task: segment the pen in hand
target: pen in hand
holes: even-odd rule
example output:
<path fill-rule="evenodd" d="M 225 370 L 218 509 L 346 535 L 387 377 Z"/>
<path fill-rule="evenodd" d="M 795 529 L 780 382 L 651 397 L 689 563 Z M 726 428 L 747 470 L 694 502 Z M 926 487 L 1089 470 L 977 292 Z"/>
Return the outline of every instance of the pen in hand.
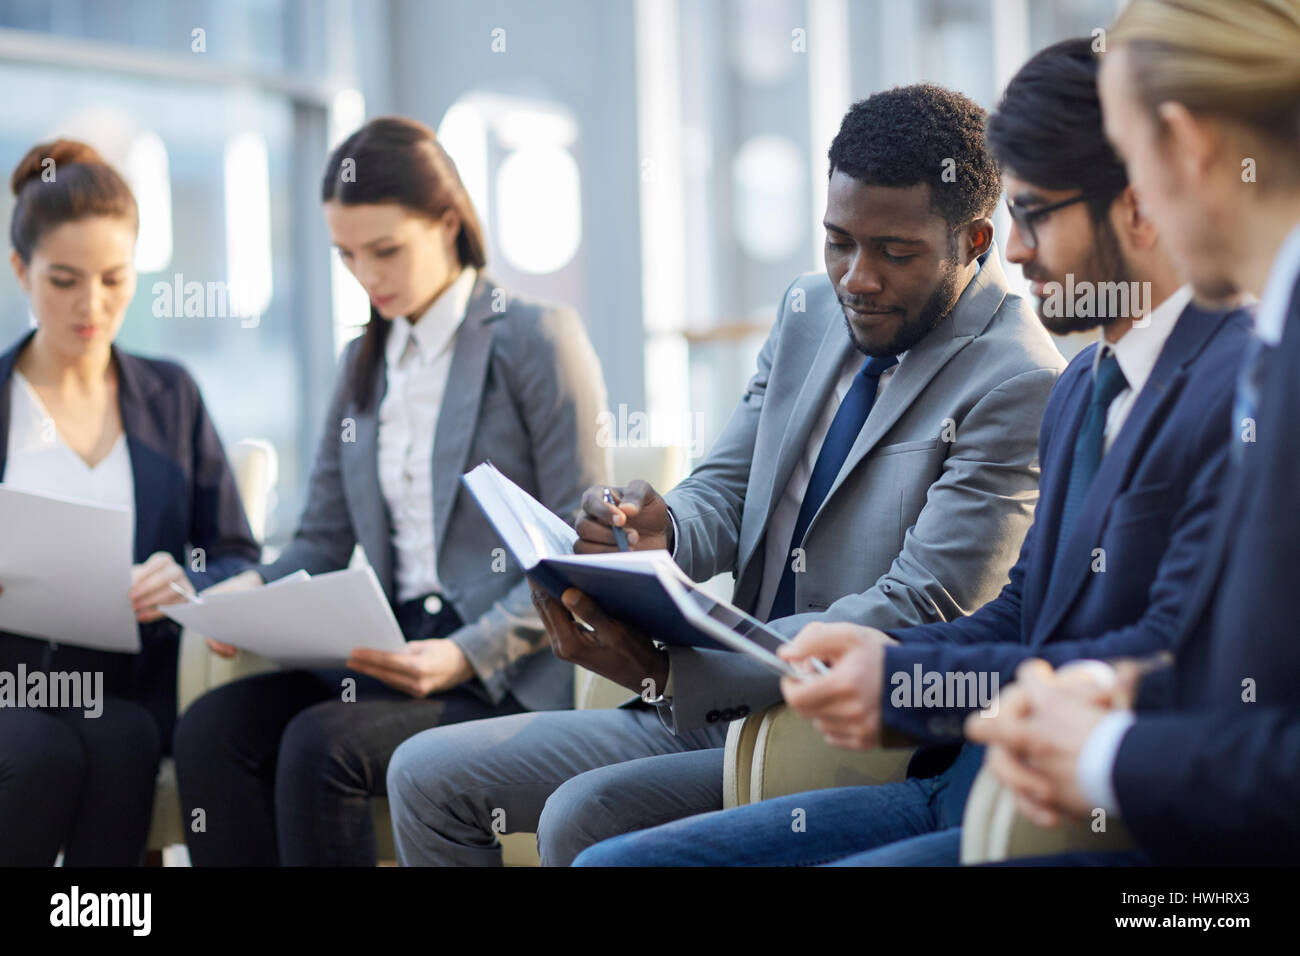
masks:
<path fill-rule="evenodd" d="M 626 533 L 622 528 L 612 525 L 611 526 L 619 551 L 625 552 L 630 550 L 627 539 Z M 610 488 L 607 487 L 603 489 L 603 500 L 613 507 L 617 508 L 617 502 L 614 497 Z"/>
<path fill-rule="evenodd" d="M 168 583 L 172 590 L 186 598 L 189 602 L 202 603 L 196 593 L 189 589 L 179 585 L 174 581 L 169 581 Z"/>

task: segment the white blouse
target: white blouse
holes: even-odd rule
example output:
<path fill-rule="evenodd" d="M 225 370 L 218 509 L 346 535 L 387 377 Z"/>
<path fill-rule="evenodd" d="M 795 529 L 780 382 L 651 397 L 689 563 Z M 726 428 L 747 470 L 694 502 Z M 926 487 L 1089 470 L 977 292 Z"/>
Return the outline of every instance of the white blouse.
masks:
<path fill-rule="evenodd" d="M 20 490 L 127 508 L 135 514 L 133 473 L 125 434 L 120 435 L 107 456 L 92 468 L 64 440 L 36 392 L 24 376 L 16 370 L 12 374 L 11 405 L 6 463 L 3 479 L 5 485 Z"/>
<path fill-rule="evenodd" d="M 394 573 L 398 601 L 406 601 L 441 590 L 435 563 L 433 496 L 433 452 L 437 422 L 453 356 L 455 335 L 462 321 L 477 278 L 477 270 L 466 267 L 413 326 L 405 317 L 394 318 L 385 349 L 387 389 L 378 411 L 378 467 L 381 489 L 391 516 L 395 562 Z"/>

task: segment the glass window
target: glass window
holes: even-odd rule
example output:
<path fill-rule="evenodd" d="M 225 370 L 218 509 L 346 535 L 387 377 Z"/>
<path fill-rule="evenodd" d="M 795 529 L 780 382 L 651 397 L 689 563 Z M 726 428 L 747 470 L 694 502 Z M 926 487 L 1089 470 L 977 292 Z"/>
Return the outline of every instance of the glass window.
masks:
<path fill-rule="evenodd" d="M 300 18 L 318 4 L 305 5 L 301 0 L 71 0 L 0 0 L 0 26 L 168 53 L 178 56 L 205 56 L 229 65 L 270 70 L 300 70 L 309 65 L 297 39 L 303 32 L 297 28 Z"/>
<path fill-rule="evenodd" d="M 291 532 L 312 449 L 302 447 L 302 335 L 330 336 L 331 316 L 305 317 L 304 322 L 318 321 L 321 328 L 297 333 L 293 311 L 291 176 L 293 106 L 282 98 L 250 91 L 151 81 L 63 69 L 0 64 L 0 89 L 23 91 L 0 114 L 0 154 L 6 175 L 33 144 L 63 135 L 86 140 L 131 180 L 142 212 L 138 286 L 117 341 L 125 350 L 180 360 L 196 378 L 226 446 L 245 438 L 267 439 L 277 450 L 282 475 L 273 537 Z M 21 291 L 9 270 L 0 285 L 0 340 L 6 347 L 29 327 L 29 314 Z M 7 223 L 13 207 L 7 188 L 0 203 L 0 214 Z"/>

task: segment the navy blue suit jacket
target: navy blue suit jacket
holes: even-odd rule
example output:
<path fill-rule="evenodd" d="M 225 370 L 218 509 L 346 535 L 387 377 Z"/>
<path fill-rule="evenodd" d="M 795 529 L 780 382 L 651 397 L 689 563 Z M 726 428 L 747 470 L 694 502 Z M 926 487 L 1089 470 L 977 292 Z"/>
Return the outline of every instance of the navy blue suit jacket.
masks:
<path fill-rule="evenodd" d="M 1281 342 L 1260 356 L 1262 381 L 1254 442 L 1243 442 L 1243 459 L 1228 476 L 1210 551 L 1175 648 L 1175 666 L 1142 682 L 1138 720 L 1123 738 L 1114 766 L 1113 781 L 1125 824 L 1155 863 L 1300 863 L 1300 639 L 1293 595 L 1300 581 L 1300 282 L 1293 289 Z"/>
<path fill-rule="evenodd" d="M 1121 430 L 1102 461 L 1059 558 L 1058 533 L 1075 441 L 1091 395 L 1091 376 L 1096 345 L 1087 346 L 1067 367 L 1049 399 L 1040 432 L 1040 498 L 1018 561 L 998 597 L 966 618 L 894 631 L 901 645 L 886 648 L 882 700 L 883 725 L 924 741 L 960 740 L 964 717 L 979 706 L 975 699 L 963 707 L 893 706 L 894 675 L 921 672 L 996 674 L 1000 684 L 1010 683 L 1020 662 L 1038 656 L 1056 665 L 1074 659 L 1142 655 L 1172 647 L 1197 574 L 1205 562 L 1214 512 L 1229 463 L 1230 420 L 1237 372 L 1251 333 L 1251 311 L 1206 312 L 1189 305 L 1181 314 Z M 1065 562 L 1054 577 L 1053 560 Z"/>
<path fill-rule="evenodd" d="M 196 590 L 203 588 L 256 563 L 261 553 L 249 527 L 238 491 L 218 436 L 204 406 L 197 384 L 179 364 L 127 354 L 114 346 L 112 354 L 118 370 L 119 407 L 132 467 L 135 504 L 134 562 L 139 563 L 155 552 L 166 551 L 183 567 Z M 10 634 L 0 634 L 0 661 L 61 670 L 102 670 L 105 674 L 105 693 L 135 700 L 147 707 L 158 722 L 165 748 L 168 744 L 176 710 L 178 625 L 167 619 L 141 626 L 142 651 L 129 655 L 48 643 Z M 8 448 L 12 375 L 16 359 L 31 337 L 30 333 L 0 356 L 0 482 L 4 475 Z M 193 571 L 189 553 L 195 548 L 204 549 L 204 571 Z"/>

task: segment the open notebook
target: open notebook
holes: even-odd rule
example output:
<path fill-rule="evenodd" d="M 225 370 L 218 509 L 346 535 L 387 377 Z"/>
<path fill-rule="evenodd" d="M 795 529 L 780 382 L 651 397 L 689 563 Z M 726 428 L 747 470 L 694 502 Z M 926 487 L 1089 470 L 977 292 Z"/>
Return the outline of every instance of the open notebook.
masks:
<path fill-rule="evenodd" d="M 750 654 L 778 673 L 797 676 L 797 672 L 773 653 L 785 639 L 745 612 L 706 593 L 685 575 L 666 551 L 659 550 L 583 555 L 573 554 L 576 531 L 485 461 L 461 479 L 527 575 L 556 599 L 570 586 L 587 594 L 605 613 L 640 627 L 658 641 L 683 646 L 736 651 Z"/>

